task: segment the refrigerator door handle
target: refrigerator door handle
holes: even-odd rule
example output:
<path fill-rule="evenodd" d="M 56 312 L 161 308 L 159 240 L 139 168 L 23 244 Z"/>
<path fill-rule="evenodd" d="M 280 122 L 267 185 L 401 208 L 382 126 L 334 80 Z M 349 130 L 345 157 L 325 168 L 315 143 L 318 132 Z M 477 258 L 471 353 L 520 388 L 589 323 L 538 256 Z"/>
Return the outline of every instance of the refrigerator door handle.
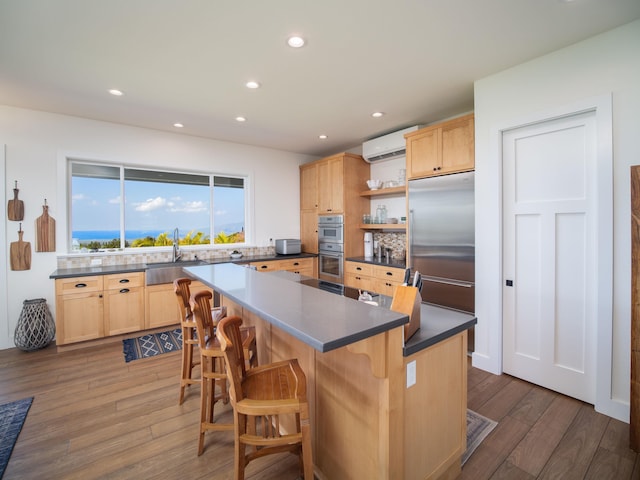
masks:
<path fill-rule="evenodd" d="M 446 279 L 439 277 L 426 276 L 422 276 L 422 281 L 426 280 L 431 282 L 438 283 L 455 286 L 467 288 L 471 288 L 475 285 L 473 282 L 459 281 L 458 280 Z"/>

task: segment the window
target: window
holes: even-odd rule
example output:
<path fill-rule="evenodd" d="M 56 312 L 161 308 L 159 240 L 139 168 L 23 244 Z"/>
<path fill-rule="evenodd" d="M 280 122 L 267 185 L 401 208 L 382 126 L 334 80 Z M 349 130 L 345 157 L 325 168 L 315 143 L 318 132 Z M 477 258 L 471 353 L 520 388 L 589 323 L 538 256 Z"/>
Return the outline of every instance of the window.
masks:
<path fill-rule="evenodd" d="M 228 176 L 159 171 L 121 166 L 91 164 L 85 162 L 71 161 L 70 224 L 73 249 L 104 249 L 172 246 L 174 230 L 179 229 L 179 245 L 243 244 L 245 240 L 246 197 L 245 178 Z"/>

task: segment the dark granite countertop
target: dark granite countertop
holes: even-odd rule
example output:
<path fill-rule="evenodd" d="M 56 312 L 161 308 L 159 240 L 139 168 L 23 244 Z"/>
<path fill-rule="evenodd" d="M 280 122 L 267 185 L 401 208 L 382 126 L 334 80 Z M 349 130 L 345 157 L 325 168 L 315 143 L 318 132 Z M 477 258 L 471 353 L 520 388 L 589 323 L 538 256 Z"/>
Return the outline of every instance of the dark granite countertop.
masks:
<path fill-rule="evenodd" d="M 309 278 L 289 272 L 260 272 L 244 273 L 251 270 L 229 266 L 225 268 L 204 266 L 188 268 L 189 272 L 204 283 L 304 342 L 322 352 L 328 351 L 374 335 L 406 323 L 409 317 L 390 311 L 391 297 L 380 295 L 374 298 L 381 306 L 374 306 L 299 283 Z M 478 322 L 472 314 L 423 303 L 421 307 L 421 327 L 409 340 L 403 350 L 403 355 L 407 357 L 472 327 Z"/>
<path fill-rule="evenodd" d="M 186 271 L 222 295 L 241 305 L 272 324 L 321 352 L 326 352 L 376 335 L 408 323 L 408 316 L 383 308 L 375 307 L 352 299 L 299 283 L 302 278 L 309 278 L 290 272 L 259 272 L 236 265 L 227 264 L 187 267 Z"/>
<path fill-rule="evenodd" d="M 350 257 L 345 259 L 346 261 L 350 261 L 375 265 L 382 266 L 397 268 L 406 269 L 406 262 L 403 260 L 391 259 L 389 263 L 385 262 L 384 259 L 381 260 L 376 257 L 363 257 Z"/>
<path fill-rule="evenodd" d="M 208 260 L 152 263 L 130 264 L 103 266 L 81 267 L 55 270 L 50 276 L 51 279 L 98 275 L 117 274 L 123 273 L 145 271 L 149 268 L 154 268 L 160 266 L 173 266 L 180 267 L 193 266 L 195 262 L 202 264 L 234 263 L 243 264 L 255 262 L 259 262 L 300 258 L 315 258 L 318 254 L 306 253 L 292 255 L 264 255 L 244 256 L 238 259 L 224 258 L 220 258 Z"/>

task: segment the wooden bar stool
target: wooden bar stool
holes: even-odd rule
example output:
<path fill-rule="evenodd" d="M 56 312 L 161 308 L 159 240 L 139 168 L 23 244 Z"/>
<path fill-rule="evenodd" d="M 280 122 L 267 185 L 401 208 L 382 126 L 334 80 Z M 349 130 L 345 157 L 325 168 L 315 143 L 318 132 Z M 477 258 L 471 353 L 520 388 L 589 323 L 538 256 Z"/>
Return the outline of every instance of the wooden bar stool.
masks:
<path fill-rule="evenodd" d="M 305 480 L 313 480 L 313 462 L 311 444 L 311 434 L 308 403 L 306 397 L 306 377 L 296 359 L 288 360 L 246 369 L 240 329 L 242 321 L 238 316 L 223 318 L 218 325 L 216 334 L 224 355 L 230 386 L 229 392 L 234 412 L 235 438 L 234 462 L 235 480 L 243 480 L 245 467 L 252 460 L 270 454 L 289 451 L 299 456 Z M 291 432 L 282 433 L 281 422 L 287 422 L 286 417 L 293 417 Z M 247 454 L 247 446 L 251 447 Z"/>
<path fill-rule="evenodd" d="M 196 324 L 192 312 L 190 304 L 190 298 L 191 294 L 190 290 L 191 278 L 179 278 L 174 280 L 173 284 L 181 316 L 181 327 L 183 343 L 179 400 L 179 405 L 183 404 L 186 387 L 193 384 L 200 384 L 200 378 L 193 378 L 193 368 L 201 364 L 198 360 L 194 360 L 194 348 L 198 343 L 196 336 Z M 221 308 L 213 309 L 212 315 L 215 324 L 226 315 L 226 309 Z"/>
<path fill-rule="evenodd" d="M 200 354 L 201 376 L 202 380 L 201 389 L 200 423 L 199 432 L 198 455 L 201 455 L 204 449 L 204 439 L 206 431 L 233 430 L 234 424 L 215 423 L 214 404 L 221 400 L 226 404 L 229 400 L 224 358 L 219 341 L 215 334 L 215 329 L 210 302 L 213 294 L 206 290 L 191 295 L 189 303 L 192 311 L 196 326 L 197 338 Z M 245 352 L 257 365 L 257 352 L 255 332 L 255 328 L 250 327 L 242 330 L 240 334 L 240 347 L 244 357 Z M 219 389 L 219 394 L 216 390 L 217 385 Z"/>

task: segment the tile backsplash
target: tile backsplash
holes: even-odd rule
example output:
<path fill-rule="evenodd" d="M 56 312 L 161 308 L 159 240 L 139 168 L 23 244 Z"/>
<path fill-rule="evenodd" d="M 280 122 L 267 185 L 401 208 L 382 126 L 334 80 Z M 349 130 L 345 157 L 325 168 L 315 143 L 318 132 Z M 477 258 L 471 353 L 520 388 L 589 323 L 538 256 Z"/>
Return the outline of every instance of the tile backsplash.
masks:
<path fill-rule="evenodd" d="M 392 249 L 391 255 L 393 259 L 400 260 L 405 260 L 406 256 L 406 233 L 402 232 L 374 232 L 373 238 L 374 242 L 378 242 L 382 247 L 383 249 L 388 248 Z"/>
<path fill-rule="evenodd" d="M 57 268 L 60 269 L 100 266 L 130 265 L 139 264 L 170 262 L 172 258 L 172 253 L 169 249 L 168 251 L 142 253 L 106 252 L 101 252 L 63 256 L 57 257 Z M 208 261 L 229 258 L 230 253 L 235 249 L 190 250 L 181 248 L 182 260 L 203 260 Z M 246 257 L 275 255 L 275 247 L 272 246 L 262 247 L 236 248 Z"/>

